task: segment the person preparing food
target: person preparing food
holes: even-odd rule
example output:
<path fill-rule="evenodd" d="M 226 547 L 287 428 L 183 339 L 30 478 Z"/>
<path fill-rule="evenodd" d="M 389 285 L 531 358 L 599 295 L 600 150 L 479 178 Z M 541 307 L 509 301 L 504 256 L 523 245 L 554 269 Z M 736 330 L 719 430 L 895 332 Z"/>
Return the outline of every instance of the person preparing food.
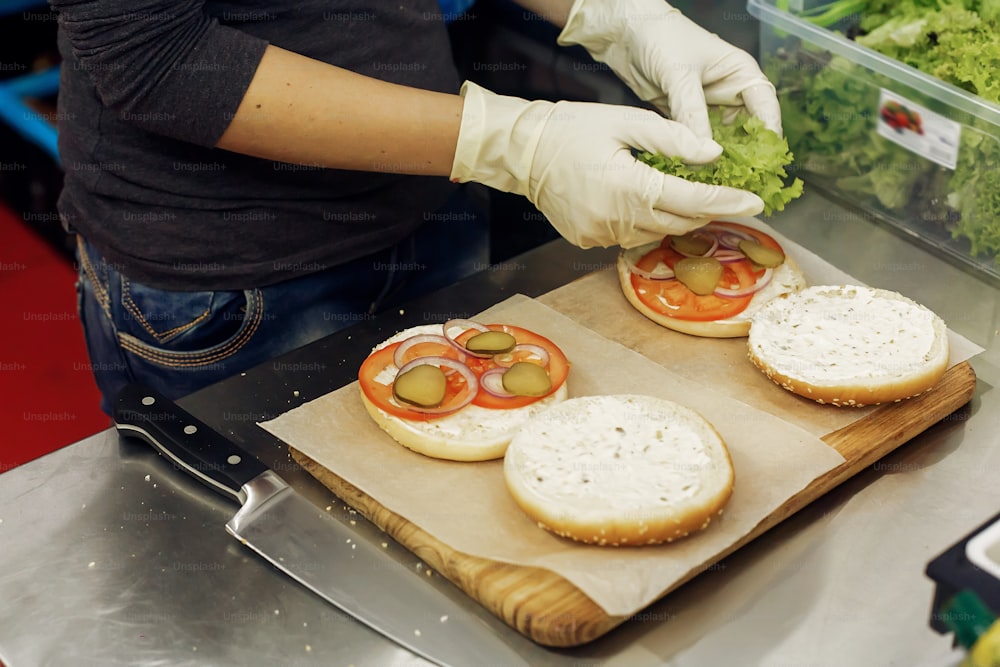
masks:
<path fill-rule="evenodd" d="M 660 152 L 696 164 L 715 160 L 722 148 L 711 139 L 707 105 L 749 112 L 780 133 L 780 112 L 773 88 L 751 56 L 701 28 L 660 0 L 522 0 L 519 4 L 561 27 L 559 45 L 580 45 L 611 68 L 639 97 L 661 111 L 595 103 L 534 101 L 496 94 L 467 80 L 460 88 L 440 8 L 431 0 L 409 3 L 243 2 L 140 0 L 50 0 L 59 17 L 59 40 L 63 63 L 59 94 L 60 152 L 66 173 L 59 214 L 78 239 L 80 313 L 104 411 L 123 383 L 139 380 L 175 398 L 310 342 L 399 300 L 448 284 L 487 264 L 486 218 L 469 189 L 485 186 L 526 196 L 565 239 L 579 246 L 634 246 L 701 226 L 714 216 L 756 215 L 763 208 L 759 197 L 740 190 L 685 181 L 635 161 L 633 150 Z"/>

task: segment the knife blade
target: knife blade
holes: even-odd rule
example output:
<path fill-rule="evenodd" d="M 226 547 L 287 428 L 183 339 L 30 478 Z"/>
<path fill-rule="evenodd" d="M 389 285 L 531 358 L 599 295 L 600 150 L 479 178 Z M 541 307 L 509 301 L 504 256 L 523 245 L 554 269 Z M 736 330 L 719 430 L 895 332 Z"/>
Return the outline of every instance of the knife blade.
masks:
<path fill-rule="evenodd" d="M 463 667 L 480 664 L 529 665 L 484 623 L 441 592 L 426 584 L 414 586 L 414 573 L 398 566 L 378 568 L 376 585 L 372 585 L 372 571 L 380 559 L 388 559 L 380 547 L 363 538 L 304 497 L 258 459 L 160 393 L 139 384 L 129 384 L 118 394 L 113 419 L 121 435 L 139 437 L 204 484 L 241 504 L 239 509 L 225 527 L 227 532 L 289 576 L 362 623 L 419 656 L 444 667 Z M 400 591 L 413 591 L 401 605 Z"/>

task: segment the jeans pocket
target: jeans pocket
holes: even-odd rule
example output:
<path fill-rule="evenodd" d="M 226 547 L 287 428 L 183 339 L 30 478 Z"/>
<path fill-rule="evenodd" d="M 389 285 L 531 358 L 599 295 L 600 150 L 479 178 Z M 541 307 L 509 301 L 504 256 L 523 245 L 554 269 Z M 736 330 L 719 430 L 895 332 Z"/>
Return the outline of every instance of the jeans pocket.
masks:
<path fill-rule="evenodd" d="M 137 283 L 121 276 L 119 309 L 115 317 L 119 341 L 122 348 L 146 361 L 160 366 L 189 368 L 213 364 L 236 354 L 249 343 L 263 319 L 263 301 L 259 290 L 182 292 L 160 290 Z"/>

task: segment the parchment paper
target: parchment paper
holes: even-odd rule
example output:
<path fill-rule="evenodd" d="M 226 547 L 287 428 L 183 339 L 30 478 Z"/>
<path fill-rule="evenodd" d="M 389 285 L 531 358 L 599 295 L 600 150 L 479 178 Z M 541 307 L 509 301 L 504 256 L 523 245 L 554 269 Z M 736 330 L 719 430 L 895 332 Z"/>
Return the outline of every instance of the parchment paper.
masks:
<path fill-rule="evenodd" d="M 357 382 L 298 407 L 261 426 L 457 551 L 484 558 L 551 569 L 574 584 L 610 615 L 634 615 L 692 572 L 704 569 L 790 497 L 808 485 L 813 479 L 843 462 L 841 455 L 807 430 L 710 389 L 712 383 L 684 378 L 536 301 L 518 294 L 477 316 L 483 322 L 507 322 L 526 327 L 557 341 L 572 363 L 568 387 L 570 396 L 627 393 L 644 393 L 670 399 L 697 410 L 716 427 L 729 446 L 736 473 L 735 491 L 724 512 L 706 531 L 666 546 L 614 548 L 581 545 L 543 532 L 513 503 L 503 482 L 502 462 L 458 463 L 430 459 L 399 446 L 370 420 L 360 401 Z M 620 316 L 605 310 L 603 298 L 599 307 L 609 319 Z"/>
<path fill-rule="evenodd" d="M 623 296 L 616 270 L 613 266 L 587 276 L 541 296 L 538 300 L 585 326 L 633 350 L 686 378 L 710 385 L 721 393 L 754 406 L 802 428 L 817 436 L 824 436 L 861 418 L 877 407 L 853 408 L 822 405 L 784 390 L 775 391 L 776 386 L 748 360 L 746 339 L 705 339 L 668 330 L 640 314 Z M 862 283 L 776 232 L 773 228 L 754 218 L 741 218 L 733 220 L 762 230 L 774 237 L 798 264 L 810 285 L 858 285 Z M 949 329 L 950 367 L 982 352 L 982 348 Z"/>

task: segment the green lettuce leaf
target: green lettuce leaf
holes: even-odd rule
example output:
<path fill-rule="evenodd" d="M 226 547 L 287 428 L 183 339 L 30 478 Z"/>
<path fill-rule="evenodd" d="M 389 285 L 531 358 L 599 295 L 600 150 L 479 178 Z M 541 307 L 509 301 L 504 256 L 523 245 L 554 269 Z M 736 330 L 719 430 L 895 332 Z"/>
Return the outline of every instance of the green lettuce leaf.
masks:
<path fill-rule="evenodd" d="M 1000 253 L 1000 149 L 996 139 L 988 133 L 965 130 L 962 135 L 958 163 L 949 184 L 952 191 L 949 197 L 949 204 L 959 212 L 952 229 L 952 238 L 965 238 L 970 242 L 972 255 L 987 255 L 997 257 Z"/>
<path fill-rule="evenodd" d="M 807 43 L 788 41 L 786 48 L 777 50 L 765 60 L 765 71 L 778 88 L 786 137 L 799 156 L 795 169 L 811 175 L 816 186 L 831 188 L 850 202 L 883 209 L 895 217 L 902 216 L 941 227 L 954 238 L 968 240 L 972 256 L 991 256 L 1000 264 L 1000 143 L 996 126 L 970 115 L 955 115 L 963 125 L 956 168 L 951 170 L 919 157 L 877 134 L 875 113 L 880 88 L 897 89 L 899 84 Z M 845 30 L 858 43 L 997 104 L 1000 99 L 1000 0 L 868 0 L 863 10 Z M 856 9 L 855 0 L 841 0 L 824 5 L 816 17 L 843 17 Z"/>
<path fill-rule="evenodd" d="M 720 110 L 713 110 L 710 114 L 714 138 L 723 148 L 723 154 L 712 163 L 701 165 L 689 165 L 676 157 L 645 151 L 636 154 L 639 160 L 665 173 L 692 181 L 747 190 L 759 196 L 764 201 L 764 215 L 770 215 L 775 211 L 781 211 L 786 204 L 802 194 L 803 182 L 797 178 L 786 184 L 788 176 L 786 168 L 794 160 L 785 139 L 767 128 L 760 119 L 741 113 L 732 123 L 723 124 Z"/>

